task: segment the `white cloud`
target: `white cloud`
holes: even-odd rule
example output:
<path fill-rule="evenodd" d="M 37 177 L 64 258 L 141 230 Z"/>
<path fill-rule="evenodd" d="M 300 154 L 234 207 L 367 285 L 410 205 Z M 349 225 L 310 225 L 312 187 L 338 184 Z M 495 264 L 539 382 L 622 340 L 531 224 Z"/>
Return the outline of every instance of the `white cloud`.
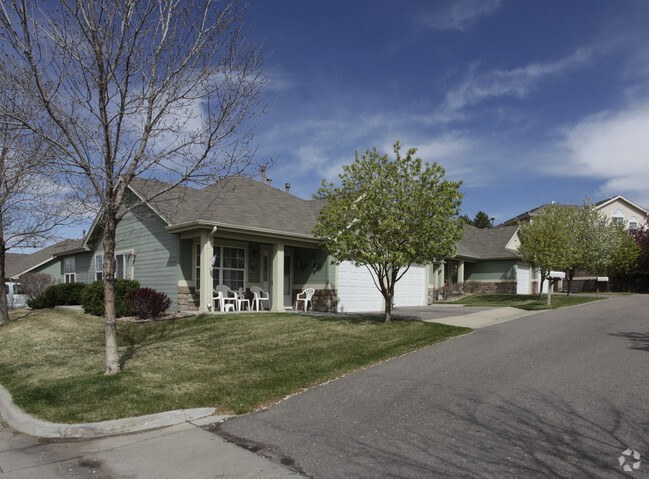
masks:
<path fill-rule="evenodd" d="M 591 56 L 591 49 L 579 49 L 571 55 L 554 62 L 542 63 L 534 63 L 510 70 L 495 70 L 484 73 L 475 74 L 476 66 L 472 67 L 467 78 L 457 87 L 447 93 L 442 115 L 438 113 L 438 118 L 453 118 L 453 114 L 465 108 L 496 97 L 513 97 L 524 98 L 542 82 L 558 76 L 568 71 L 583 67 L 589 63 Z"/>
<path fill-rule="evenodd" d="M 427 16 L 421 17 L 418 21 L 433 29 L 440 30 L 456 30 L 463 31 L 479 21 L 481 18 L 492 15 L 502 5 L 502 0 L 454 0 Z"/>
<path fill-rule="evenodd" d="M 649 100 L 620 112 L 608 112 L 595 115 L 586 118 L 573 127 L 566 129 L 563 133 L 565 137 L 564 145 L 568 151 L 569 164 L 556 171 L 560 173 L 592 177 L 604 180 L 602 193 L 607 195 L 623 194 L 643 205 L 649 205 L 649 196 L 646 180 L 649 176 Z"/>

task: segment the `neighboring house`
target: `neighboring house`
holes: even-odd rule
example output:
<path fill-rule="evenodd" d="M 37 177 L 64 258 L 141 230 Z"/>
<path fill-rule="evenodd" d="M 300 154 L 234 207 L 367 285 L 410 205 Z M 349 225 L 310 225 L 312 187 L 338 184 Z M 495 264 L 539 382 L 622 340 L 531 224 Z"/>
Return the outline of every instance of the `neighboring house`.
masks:
<path fill-rule="evenodd" d="M 75 279 L 64 271 L 65 264 L 60 262 L 59 254 L 64 253 L 69 254 L 71 251 L 80 250 L 83 240 L 66 239 L 54 245 L 45 248 L 30 254 L 7 253 L 6 257 L 5 272 L 5 281 L 17 281 L 22 274 L 33 272 L 38 272 L 52 275 L 55 279 L 64 282 L 69 282 Z"/>
<path fill-rule="evenodd" d="M 623 224 L 626 229 L 633 230 L 646 225 L 647 218 L 649 214 L 648 210 L 634 203 L 620 195 L 595 203 L 597 209 L 609 219 L 613 223 Z"/>
<path fill-rule="evenodd" d="M 518 226 L 500 226 L 489 229 L 480 229 L 467 225 L 465 229 L 465 235 L 459 243 L 456 257 L 447 261 L 446 282 L 451 284 L 475 281 L 480 283 L 483 292 L 507 293 L 529 294 L 536 291 L 537 280 L 529 265 L 520 261 L 520 255 L 517 250 L 520 243 L 518 235 Z"/>
<path fill-rule="evenodd" d="M 595 203 L 595 208 L 608 219 L 611 223 L 622 224 L 628 229 L 633 230 L 646 225 L 649 210 L 648 210 L 619 195 Z M 516 225 L 521 222 L 530 221 L 534 216 L 538 215 L 541 210 L 550 205 L 546 204 L 525 212 L 502 223 L 503 226 Z M 574 204 L 572 205 L 562 205 L 566 207 L 580 207 Z"/>

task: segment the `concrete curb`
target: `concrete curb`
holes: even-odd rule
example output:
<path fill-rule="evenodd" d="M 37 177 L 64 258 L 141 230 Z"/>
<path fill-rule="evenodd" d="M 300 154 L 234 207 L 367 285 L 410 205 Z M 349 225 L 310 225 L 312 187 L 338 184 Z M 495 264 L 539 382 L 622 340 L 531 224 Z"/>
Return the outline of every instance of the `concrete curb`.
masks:
<path fill-rule="evenodd" d="M 213 416 L 213 422 L 220 422 L 225 418 L 221 416 L 214 416 L 215 408 L 199 408 L 178 410 L 137 417 L 83 424 L 61 424 L 47 422 L 36 418 L 26 413 L 15 405 L 10 394 L 4 387 L 0 385 L 0 413 L 11 427 L 19 431 L 36 437 L 49 438 L 94 438 L 143 431 L 179 424 L 185 422 L 194 422 L 209 416 Z"/>

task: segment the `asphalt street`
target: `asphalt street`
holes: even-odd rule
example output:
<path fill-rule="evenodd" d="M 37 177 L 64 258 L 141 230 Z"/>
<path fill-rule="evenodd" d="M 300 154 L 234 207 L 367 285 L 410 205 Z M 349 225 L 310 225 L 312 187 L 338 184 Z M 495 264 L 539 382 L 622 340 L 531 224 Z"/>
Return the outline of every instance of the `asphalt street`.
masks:
<path fill-rule="evenodd" d="M 474 333 L 393 360 L 311 390 L 255 414 L 233 418 L 217 428 L 228 440 L 241 442 L 265 456 L 280 456 L 311 478 L 381 478 L 458 477 L 484 478 L 523 477 L 649 477 L 649 295 L 615 296 L 606 301 L 537 314 L 479 329 Z"/>

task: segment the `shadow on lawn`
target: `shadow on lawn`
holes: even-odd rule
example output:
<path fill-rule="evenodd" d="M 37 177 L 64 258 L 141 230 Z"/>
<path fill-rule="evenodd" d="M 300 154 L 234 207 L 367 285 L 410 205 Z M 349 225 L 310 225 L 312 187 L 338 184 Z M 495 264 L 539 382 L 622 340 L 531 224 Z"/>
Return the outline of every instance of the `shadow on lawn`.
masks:
<path fill-rule="evenodd" d="M 135 323 L 121 324 L 118 329 L 118 336 L 121 347 L 126 343 L 126 351 L 120 356 L 120 367 L 124 369 L 124 366 L 139 350 L 168 338 L 175 328 L 175 321 L 168 321 L 159 323 Z"/>
<path fill-rule="evenodd" d="M 385 317 L 383 313 L 378 313 L 374 314 L 368 314 L 356 315 L 352 314 L 346 315 L 345 314 L 320 316 L 317 319 L 322 322 L 332 322 L 354 324 L 385 324 Z M 392 323 L 396 323 L 406 321 L 419 320 L 421 319 L 414 316 L 399 315 L 393 313 L 391 320 Z"/>

